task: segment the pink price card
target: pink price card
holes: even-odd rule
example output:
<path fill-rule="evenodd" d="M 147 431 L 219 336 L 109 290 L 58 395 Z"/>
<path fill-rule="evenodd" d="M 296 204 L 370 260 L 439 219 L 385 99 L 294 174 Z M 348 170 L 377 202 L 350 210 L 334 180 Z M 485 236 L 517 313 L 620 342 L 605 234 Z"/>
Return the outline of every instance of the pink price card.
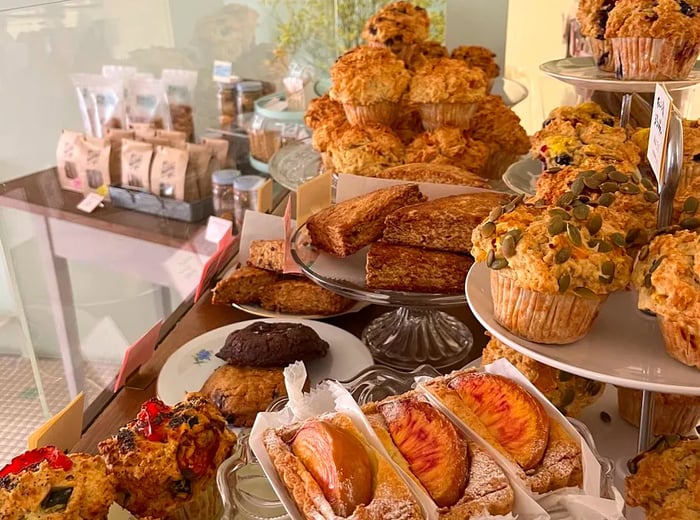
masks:
<path fill-rule="evenodd" d="M 119 373 L 115 382 L 114 392 L 116 393 L 125 383 L 127 378 L 151 358 L 155 350 L 163 322 L 161 318 L 155 325 L 128 348 L 125 353 Z"/>
<path fill-rule="evenodd" d="M 238 242 L 238 237 L 234 236 L 230 233 L 225 233 L 219 242 L 216 251 L 204 265 L 198 286 L 195 293 L 194 302 L 197 302 L 211 284 L 216 276 L 220 271 L 233 257 L 237 251 L 236 246 Z"/>
<path fill-rule="evenodd" d="M 291 198 L 288 200 L 283 219 L 284 229 L 284 251 L 283 274 L 302 274 L 302 271 L 294 260 L 291 255 L 291 241 L 294 230 L 292 226 L 291 211 Z"/>

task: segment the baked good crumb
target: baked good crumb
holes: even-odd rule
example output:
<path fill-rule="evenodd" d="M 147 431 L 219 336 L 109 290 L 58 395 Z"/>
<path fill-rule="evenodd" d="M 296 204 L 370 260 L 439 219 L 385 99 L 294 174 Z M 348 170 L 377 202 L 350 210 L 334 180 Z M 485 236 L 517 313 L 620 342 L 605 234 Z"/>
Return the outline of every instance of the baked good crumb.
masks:
<path fill-rule="evenodd" d="M 250 266 L 282 274 L 284 266 L 284 240 L 280 239 L 278 240 L 252 240 L 249 247 L 249 254 L 247 264 Z"/>
<path fill-rule="evenodd" d="M 212 292 L 212 304 L 229 305 L 234 303 L 241 304 L 251 304 L 259 302 L 263 290 L 270 284 L 274 282 L 279 278 L 278 274 L 255 267 L 247 266 L 243 266 L 235 271 L 227 277 L 219 281 Z"/>
<path fill-rule="evenodd" d="M 297 277 L 278 281 L 266 287 L 261 296 L 260 303 L 262 308 L 272 311 L 285 314 L 312 315 L 331 315 L 341 313 L 352 305 L 353 301 L 326 289 L 305 278 Z"/>

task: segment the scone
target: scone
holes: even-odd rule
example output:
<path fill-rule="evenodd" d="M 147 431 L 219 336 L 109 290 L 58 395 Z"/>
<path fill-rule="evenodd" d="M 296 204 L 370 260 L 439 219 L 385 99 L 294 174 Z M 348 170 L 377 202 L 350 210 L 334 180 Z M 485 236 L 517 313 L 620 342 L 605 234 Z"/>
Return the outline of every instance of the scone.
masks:
<path fill-rule="evenodd" d="M 201 394 L 191 393 L 172 408 L 155 398 L 144 403 L 136 418 L 122 427 L 116 435 L 100 442 L 97 448 L 107 464 L 108 472 L 116 478 L 118 496 L 117 503 L 136 516 L 172 519 L 210 520 L 220 515 L 223 509 L 215 483 L 217 468 L 231 453 L 237 437 L 228 429 L 225 419 L 214 405 Z"/>
<path fill-rule="evenodd" d="M 579 0 L 576 17 L 581 29 L 581 34 L 588 38 L 593 56 L 593 58 L 598 68 L 604 71 L 611 72 L 615 71 L 612 49 L 612 43 L 605 38 L 605 33 L 608 19 L 610 12 L 614 7 L 618 0 Z"/>
<path fill-rule="evenodd" d="M 700 419 L 700 396 L 695 396 L 654 392 L 654 407 L 652 431 L 654 435 L 673 434 L 685 434 L 691 432 Z M 630 424 L 639 427 L 641 412 L 642 390 L 617 387 L 618 408 L 621 417 Z"/>
<path fill-rule="evenodd" d="M 471 257 L 448 252 L 424 250 L 420 248 L 388 244 L 381 242 L 376 242 L 371 245 L 367 254 L 366 265 L 366 283 L 368 288 L 413 292 L 459 294 L 464 292 L 464 284 L 467 273 L 473 262 Z"/>
<path fill-rule="evenodd" d="M 402 164 L 404 160 L 405 147 L 399 137 L 388 127 L 375 123 L 362 126 L 352 126 L 342 127 L 331 135 L 333 139 L 327 148 L 333 163 L 334 171 L 341 173 L 371 176 L 386 168 Z"/>
<path fill-rule="evenodd" d="M 284 269 L 284 240 L 281 239 L 277 240 L 252 240 L 249 247 L 249 254 L 247 264 L 252 267 L 278 273 L 282 273 Z"/>
<path fill-rule="evenodd" d="M 407 89 L 410 75 L 402 61 L 386 48 L 366 47 L 356 47 L 339 58 L 331 68 L 330 73 L 333 85 L 329 93 L 330 97 L 343 105 L 348 121 L 353 125 L 364 125 L 370 123 L 379 123 L 390 126 L 396 120 L 399 110 L 399 102 Z"/>
<path fill-rule="evenodd" d="M 493 192 L 480 192 L 444 197 L 401 208 L 389 214 L 385 220 L 385 227 L 382 240 L 389 244 L 410 246 L 468 254 L 472 248 L 471 236 L 474 228 L 482 222 L 494 208 L 505 203 L 510 199 L 509 195 Z"/>
<path fill-rule="evenodd" d="M 362 31 L 362 38 L 372 47 L 388 48 L 400 56 L 405 46 L 423 42 L 428 38 L 430 22 L 426 9 L 406 1 L 395 1 L 384 6 L 368 19 Z"/>
<path fill-rule="evenodd" d="M 611 292 L 625 289 L 629 281 L 632 262 L 625 249 L 626 244 L 625 236 L 604 206 L 587 206 L 581 198 L 571 194 L 557 203 L 561 207 L 551 208 L 533 204 L 523 204 L 520 196 L 494 212 L 472 233 L 472 254 L 477 261 L 484 262 L 489 267 L 495 319 L 514 334 L 531 341 L 548 344 L 567 344 L 582 338 L 590 329 L 603 303 Z"/>
<path fill-rule="evenodd" d="M 698 15 L 698 5 L 694 2 L 670 0 L 619 0 L 609 14 L 604 37 L 612 42 L 615 71 L 618 79 L 631 80 L 679 80 L 687 78 L 700 52 L 700 22 Z"/>
<path fill-rule="evenodd" d="M 384 221 L 387 215 L 404 206 L 421 202 L 425 199 L 416 184 L 404 184 L 378 190 L 346 200 L 317 212 L 308 219 L 306 223 L 312 245 L 334 256 L 345 257 L 358 251 L 381 237 L 384 229 Z"/>
<path fill-rule="evenodd" d="M 342 312 L 352 305 L 353 301 L 326 289 L 305 278 L 296 278 L 277 281 L 266 287 L 261 296 L 260 304 L 262 308 L 279 313 L 302 315 L 334 315 Z"/>
<path fill-rule="evenodd" d="M 52 519 L 60 518 L 106 520 L 111 506 L 115 498 L 115 485 L 113 477 L 108 475 L 106 466 L 102 458 L 81 453 L 65 454 L 51 445 L 22 453 L 0 470 L 0 516 L 3 520 Z"/>
<path fill-rule="evenodd" d="M 626 503 L 632 507 L 644 507 L 647 520 L 695 520 L 700 518 L 700 439 L 688 439 L 682 440 L 677 436 L 667 436 L 659 439 L 655 445 L 631 461 L 631 475 L 625 478 Z"/>
<path fill-rule="evenodd" d="M 663 336 L 666 351 L 670 356 L 684 364 L 700 369 L 700 261 L 700 236 L 697 232 L 683 229 L 678 225 L 662 231 L 640 250 L 635 264 L 632 279 L 639 292 L 638 307 L 643 310 L 649 310 L 655 313 Z M 697 218 L 686 224 L 700 225 Z"/>
<path fill-rule="evenodd" d="M 605 384 L 568 373 L 543 364 L 508 347 L 496 339 L 491 338 L 482 353 L 481 366 L 490 364 L 499 359 L 506 359 L 512 364 L 540 390 L 548 400 L 567 416 L 577 417 L 582 409 L 596 402 L 602 395 L 605 389 Z"/>
<path fill-rule="evenodd" d="M 208 378 L 201 389 L 201 393 L 210 399 L 230 424 L 241 427 L 249 427 L 253 425 L 257 413 L 265 411 L 272 401 L 278 397 L 287 395 L 282 367 L 273 367 L 269 368 L 237 366 L 226 364 L 216 369 Z"/>
<path fill-rule="evenodd" d="M 453 48 L 451 58 L 463 61 L 470 68 L 476 68 L 483 71 L 489 83 L 489 90 L 490 92 L 494 80 L 500 75 L 500 68 L 496 62 L 496 54 L 489 49 L 481 46 L 468 45 L 464 45 Z"/>
<path fill-rule="evenodd" d="M 420 163 L 441 164 L 455 166 L 479 174 L 486 167 L 490 154 L 490 150 L 487 144 L 474 138 L 462 129 L 451 127 L 441 127 L 419 135 L 406 148 L 405 163 Z"/>
<path fill-rule="evenodd" d="M 451 126 L 468 129 L 470 121 L 476 110 L 477 105 L 486 94 L 487 82 L 486 76 L 482 70 L 468 67 L 463 61 L 449 58 L 443 58 L 436 60 L 431 60 L 416 70 L 410 82 L 407 98 L 409 102 L 418 106 L 425 130 L 433 130 L 441 126 Z"/>
<path fill-rule="evenodd" d="M 320 152 L 325 152 L 332 141 L 332 137 L 335 131 L 339 130 L 344 124 L 348 124 L 343 105 L 330 98 L 328 94 L 325 95 L 311 100 L 304 116 L 304 122 L 312 131 L 312 145 L 314 149 Z"/>
<path fill-rule="evenodd" d="M 404 45 L 399 55 L 406 65 L 409 70 L 415 71 L 429 62 L 437 59 L 450 57 L 446 47 L 440 43 L 435 41 L 423 41 L 425 42 L 416 43 L 408 45 Z"/>
<path fill-rule="evenodd" d="M 487 181 L 481 177 L 471 172 L 458 167 L 443 164 L 429 163 L 409 163 L 385 169 L 372 176 L 379 178 L 401 180 L 413 182 L 421 182 L 469 186 L 481 188 L 489 187 Z"/>
<path fill-rule="evenodd" d="M 259 303 L 263 289 L 278 279 L 279 277 L 277 273 L 267 271 L 256 267 L 245 266 L 236 270 L 229 276 L 219 281 L 212 292 L 212 304 L 230 305 L 234 303 L 241 304 L 250 304 Z"/>

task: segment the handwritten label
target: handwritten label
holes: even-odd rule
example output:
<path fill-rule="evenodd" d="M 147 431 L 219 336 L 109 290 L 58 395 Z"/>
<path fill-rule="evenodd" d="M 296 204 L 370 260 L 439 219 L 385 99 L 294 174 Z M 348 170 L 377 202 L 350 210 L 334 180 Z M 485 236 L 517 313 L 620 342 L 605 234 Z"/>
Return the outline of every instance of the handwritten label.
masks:
<path fill-rule="evenodd" d="M 49 445 L 53 445 L 63 450 L 70 450 L 79 441 L 82 432 L 83 416 L 85 401 L 83 392 L 80 392 L 70 403 L 36 430 L 30 434 L 27 440 L 29 450 Z"/>
<path fill-rule="evenodd" d="M 663 178 L 669 133 L 669 126 L 673 105 L 673 101 L 669 93 L 663 84 L 657 83 L 655 93 L 648 146 L 647 157 L 651 167 L 659 181 Z"/>
<path fill-rule="evenodd" d="M 231 233 L 225 233 L 217 247 L 217 251 L 211 256 L 202 269 L 201 273 L 195 294 L 194 301 L 197 302 L 211 284 L 222 268 L 229 263 L 237 251 L 236 245 L 238 241 L 238 237 L 234 237 Z"/>
<path fill-rule="evenodd" d="M 155 350 L 161 329 L 163 324 L 163 320 L 159 320 L 154 326 L 129 347 L 126 350 L 119 373 L 115 382 L 114 392 L 117 392 L 125 383 L 127 378 L 140 367 L 151 358 Z"/>
<path fill-rule="evenodd" d="M 104 196 L 97 193 L 92 192 L 85 196 L 85 198 L 77 205 L 77 209 L 87 213 L 92 213 L 95 209 L 101 205 L 104 200 Z"/>
<path fill-rule="evenodd" d="M 204 261 L 194 252 L 187 250 L 179 250 L 163 263 L 163 267 L 170 277 L 175 288 L 183 299 L 188 297 L 197 286 Z"/>
<path fill-rule="evenodd" d="M 210 216 L 208 220 L 205 236 L 205 240 L 218 244 L 226 233 L 231 234 L 232 221 L 214 216 Z"/>

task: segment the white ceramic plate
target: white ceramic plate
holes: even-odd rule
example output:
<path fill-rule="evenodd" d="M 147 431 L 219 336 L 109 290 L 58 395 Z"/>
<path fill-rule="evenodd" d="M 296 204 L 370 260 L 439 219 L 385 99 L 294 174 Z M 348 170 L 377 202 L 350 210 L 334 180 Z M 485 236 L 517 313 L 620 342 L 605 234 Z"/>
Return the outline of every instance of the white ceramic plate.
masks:
<path fill-rule="evenodd" d="M 536 192 L 536 183 L 543 170 L 543 166 L 542 161 L 526 156 L 509 166 L 502 177 L 503 182 L 513 191 L 518 194 L 524 194 L 527 196 L 533 196 Z"/>
<path fill-rule="evenodd" d="M 661 392 L 700 395 L 700 371 L 682 364 L 666 354 L 662 338 L 655 319 L 636 310 L 636 294 L 630 291 L 614 293 L 606 301 L 590 332 L 582 339 L 570 345 L 547 345 L 526 341 L 516 336 L 496 322 L 493 313 L 489 270 L 484 263 L 477 263 L 470 269 L 465 283 L 467 300 L 475 316 L 489 332 L 510 347 L 548 365 L 585 377 L 630 388 L 646 389 Z"/>
<path fill-rule="evenodd" d="M 210 331 L 191 340 L 172 354 L 165 363 L 158 377 L 157 392 L 158 397 L 167 404 L 172 405 L 182 400 L 187 392 L 199 391 L 204 383 L 214 370 L 226 363 L 214 355 L 222 348 L 227 337 L 231 332 L 244 328 L 253 323 L 260 321 L 271 323 L 287 322 L 304 324 L 314 329 L 320 337 L 329 343 L 329 352 L 325 357 L 306 363 L 311 386 L 327 378 L 342 380 L 351 378 L 360 371 L 373 364 L 372 358 L 367 348 L 357 337 L 339 328 L 325 323 L 291 318 L 276 318 L 238 322 Z"/>
<path fill-rule="evenodd" d="M 330 318 L 352 313 L 357 312 L 370 305 L 368 302 L 355 302 L 354 304 L 343 312 L 329 315 L 299 315 L 279 313 L 265 309 L 257 305 L 232 304 L 233 307 L 253 315 L 266 318 L 294 319 L 299 320 L 304 319 L 313 320 Z"/>
<path fill-rule="evenodd" d="M 617 80 L 614 73 L 599 70 L 591 57 L 570 57 L 543 63 L 540 68 L 545 74 L 576 87 L 600 91 L 630 93 L 637 92 L 646 92 L 650 93 L 655 91 L 656 81 Z M 687 80 L 665 81 L 665 85 L 669 91 L 681 90 L 689 88 L 696 84 L 700 83 L 700 66 L 697 61 Z"/>

